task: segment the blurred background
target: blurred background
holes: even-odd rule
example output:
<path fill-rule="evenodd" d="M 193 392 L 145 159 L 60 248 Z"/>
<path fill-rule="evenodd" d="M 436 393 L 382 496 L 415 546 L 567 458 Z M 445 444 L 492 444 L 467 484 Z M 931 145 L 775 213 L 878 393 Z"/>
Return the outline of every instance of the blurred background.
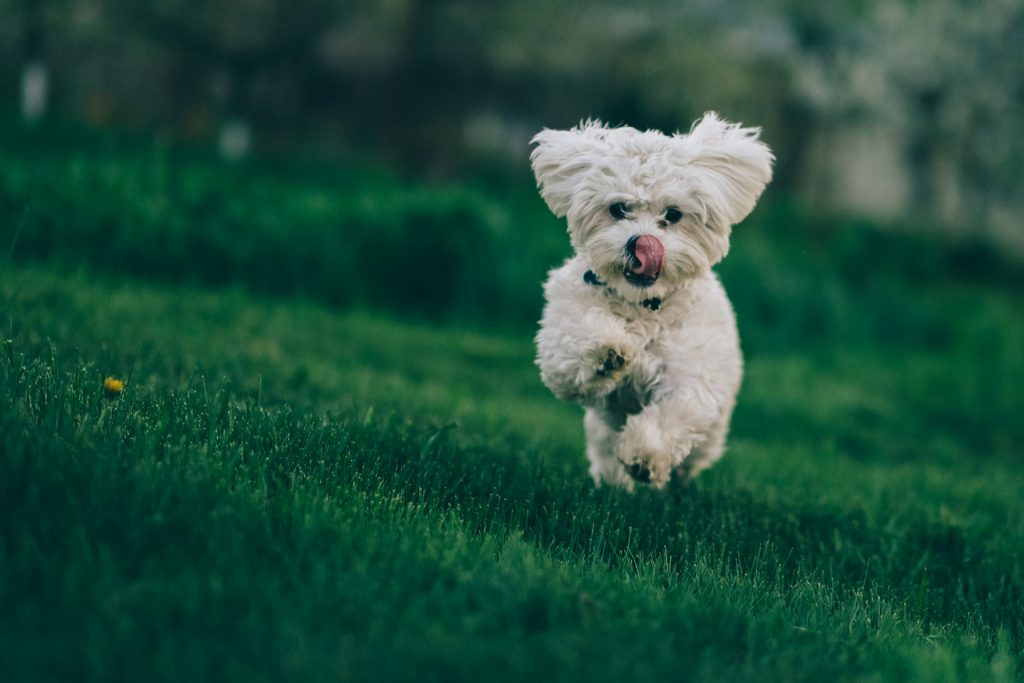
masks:
<path fill-rule="evenodd" d="M 639 126 L 683 131 L 705 110 L 716 109 L 728 118 L 761 127 L 779 159 L 773 194 L 792 196 L 814 211 L 843 211 L 885 220 L 910 216 L 919 229 L 984 236 L 1018 252 L 1024 251 L 1024 191 L 1024 6 L 1017 0 L 841 0 L 827 4 L 788 0 L 748 3 L 732 0 L 607 2 L 574 0 L 378 0 L 0 0 L 0 104 L 35 124 L 50 119 L 159 135 L 167 141 L 214 147 L 226 158 L 303 153 L 333 160 L 368 156 L 401 173 L 437 180 L 485 172 L 524 175 L 529 136 L 541 127 L 567 127 L 588 116 Z"/>
<path fill-rule="evenodd" d="M 668 2 L 403 0 L 0 0 L 0 239 L 8 245 L 22 226 L 14 257 L 89 268 L 109 274 L 208 285 L 239 284 L 258 293 L 301 295 L 336 306 L 390 311 L 436 321 L 530 329 L 539 316 L 543 275 L 570 253 L 563 225 L 540 202 L 528 164 L 529 140 L 542 127 L 568 127 L 586 118 L 684 132 L 706 110 L 761 128 L 778 159 L 775 178 L 720 269 L 740 312 L 747 349 L 841 341 L 939 343 L 955 320 L 941 285 L 958 280 L 1020 290 L 1024 252 L 1024 5 L 1018 0 L 842 0 L 826 4 L 796 0 Z M 927 290 L 933 298 L 927 305 L 914 297 Z"/>

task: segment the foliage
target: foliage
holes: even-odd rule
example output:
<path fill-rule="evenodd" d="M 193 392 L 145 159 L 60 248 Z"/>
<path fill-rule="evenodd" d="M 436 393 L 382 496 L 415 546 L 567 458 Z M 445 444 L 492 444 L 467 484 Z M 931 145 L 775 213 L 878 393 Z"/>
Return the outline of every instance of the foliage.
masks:
<path fill-rule="evenodd" d="M 405 182 L 385 172 L 296 164 L 284 168 L 255 164 L 230 170 L 206 157 L 169 152 L 160 147 L 98 139 L 84 142 L 71 135 L 75 151 L 45 150 L 40 138 L 17 141 L 0 154 L 0 238 L 11 235 L 25 208 L 29 209 L 18 252 L 19 257 L 55 258 L 73 266 L 84 262 L 108 272 L 212 284 L 241 283 L 258 293 L 307 295 L 335 305 L 390 309 L 442 320 L 531 327 L 540 315 L 540 282 L 570 251 L 563 224 L 549 214 L 526 177 L 497 186 Z M 930 239 L 911 227 L 811 215 L 770 191 L 761 208 L 735 231 L 734 243 L 747 246 L 725 259 L 720 269 L 742 319 L 749 322 L 743 338 L 754 347 L 799 344 L 808 334 L 830 339 L 873 339 L 888 343 L 919 342 L 941 344 L 950 304 L 942 294 L 931 295 L 908 313 L 902 304 L 920 284 L 939 284 L 950 275 L 981 281 L 996 279 L 1021 287 L 1017 266 L 980 241 L 946 243 Z"/>
<path fill-rule="evenodd" d="M 437 318 L 482 318 L 491 322 L 532 320 L 538 306 L 543 268 L 566 250 L 561 229 L 536 206 L 532 213 L 551 234 L 532 243 L 523 241 L 509 212 L 488 195 L 462 187 L 432 188 L 353 174 L 331 173 L 313 181 L 297 181 L 264 172 L 225 173 L 221 165 L 205 160 L 170 170 L 173 162 L 160 152 L 143 152 L 49 156 L 36 151 L 29 159 L 0 162 L 0 205 L 8 218 L 29 210 L 28 226 L 18 250 L 22 256 L 53 257 L 73 263 L 87 262 L 114 272 L 212 283 L 243 282 L 259 293 L 306 293 L 334 304 L 412 310 Z"/>

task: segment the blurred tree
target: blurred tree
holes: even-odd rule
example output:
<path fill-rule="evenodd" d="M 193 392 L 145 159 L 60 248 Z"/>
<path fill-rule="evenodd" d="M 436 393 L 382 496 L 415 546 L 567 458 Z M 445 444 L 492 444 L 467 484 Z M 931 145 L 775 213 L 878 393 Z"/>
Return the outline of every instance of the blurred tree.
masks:
<path fill-rule="evenodd" d="M 826 205 L 834 192 L 830 161 L 834 139 L 840 130 L 861 124 L 870 117 L 876 98 L 871 89 L 880 90 L 880 75 L 865 70 L 862 56 L 870 47 L 869 21 L 874 0 L 838 0 L 828 3 L 808 3 L 801 0 L 774 0 L 761 7 L 759 14 L 747 19 L 759 27 L 781 21 L 782 36 L 754 69 L 763 71 L 780 70 L 782 75 L 772 80 L 779 86 L 773 102 L 779 118 L 777 147 L 782 150 L 775 182 L 790 191 L 797 190 L 813 205 Z"/>
<path fill-rule="evenodd" d="M 679 3 L 666 0 L 491 0 L 207 0 L 0 0 L 0 80 L 13 91 L 20 76 L 22 113 L 28 121 L 57 106 L 97 124 L 118 123 L 204 136 L 220 121 L 220 149 L 229 158 L 246 154 L 253 125 L 259 125 L 264 145 L 316 141 L 319 148 L 337 150 L 341 143 L 385 157 L 416 174 L 439 176 L 463 170 L 473 150 L 489 146 L 503 156 L 488 157 L 523 173 L 528 136 L 540 126 L 569 126 L 590 115 L 618 124 L 683 130 L 706 109 L 717 109 L 727 117 L 762 126 L 779 159 L 773 190 L 800 196 L 823 209 L 845 206 L 872 211 L 880 184 L 892 212 L 910 207 L 922 219 L 977 225 L 1001 222 L 1019 232 L 1024 200 L 1019 181 L 1024 175 L 1024 4 L 1017 0 L 836 0 L 830 3 L 772 0 L 753 6 L 743 0 Z M 859 167 L 847 161 L 842 150 L 859 150 Z M 211 88 L 221 111 L 211 117 Z M 866 174 L 883 180 L 866 185 L 857 181 Z"/>
<path fill-rule="evenodd" d="M 867 57 L 886 64 L 888 107 L 895 107 L 895 117 L 904 134 L 906 156 L 912 184 L 913 208 L 922 214 L 968 226 L 982 226 L 998 220 L 998 214 L 1007 210 L 1018 213 L 1024 206 L 1021 178 L 1024 164 L 1024 4 L 1017 0 L 937 0 L 880 6 L 876 23 L 879 28 L 878 51 Z"/>
<path fill-rule="evenodd" d="M 465 23 L 457 20 L 470 17 L 482 24 L 501 0 L 473 10 L 465 0 L 406 0 L 401 12 L 395 39 L 395 60 L 388 74 L 381 110 L 389 134 L 395 140 L 401 161 L 406 167 L 436 175 L 449 173 L 454 164 L 453 155 L 459 147 L 459 138 L 467 107 L 467 100 L 486 64 L 476 57 L 483 31 L 466 30 Z"/>
<path fill-rule="evenodd" d="M 228 160 L 240 159 L 249 153 L 251 141 L 250 102 L 254 79 L 262 71 L 286 61 L 299 59 L 316 48 L 316 39 L 332 26 L 339 13 L 339 3 L 334 0 L 209 0 L 199 3 L 182 0 L 126 0 L 126 4 L 148 33 L 164 45 L 185 49 L 194 57 L 204 61 L 219 72 L 218 87 L 223 113 L 218 143 L 221 154 Z"/>

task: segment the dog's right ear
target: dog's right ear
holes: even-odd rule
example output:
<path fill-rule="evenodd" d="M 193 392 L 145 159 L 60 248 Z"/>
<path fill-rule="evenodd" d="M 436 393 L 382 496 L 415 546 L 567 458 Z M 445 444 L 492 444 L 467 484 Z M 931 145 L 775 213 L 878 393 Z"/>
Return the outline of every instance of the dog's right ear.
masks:
<path fill-rule="evenodd" d="M 608 130 L 599 121 L 589 120 L 570 130 L 543 130 L 532 139 L 531 143 L 536 145 L 530 156 L 531 164 L 541 195 L 552 212 L 559 217 L 564 217 L 570 209 L 573 195 L 579 182 L 598 157 L 598 150 Z"/>

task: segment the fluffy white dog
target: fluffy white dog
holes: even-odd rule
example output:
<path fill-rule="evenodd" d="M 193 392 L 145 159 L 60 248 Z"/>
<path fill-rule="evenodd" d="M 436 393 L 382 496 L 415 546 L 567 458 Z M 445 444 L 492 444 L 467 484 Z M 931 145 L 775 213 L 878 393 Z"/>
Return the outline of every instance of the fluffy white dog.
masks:
<path fill-rule="evenodd" d="M 610 128 L 591 120 L 571 130 L 544 130 L 533 138 L 532 165 L 542 196 L 555 215 L 566 218 L 575 256 L 550 273 L 544 289 L 547 301 L 536 340 L 542 379 L 557 397 L 584 405 L 587 454 L 595 483 L 606 482 L 633 490 L 635 480 L 663 488 L 674 470 L 688 480 L 720 459 L 742 374 L 742 361 L 733 309 L 712 267 L 727 254 L 731 227 L 749 214 L 772 174 L 773 154 L 759 139 L 759 129 L 740 127 L 709 112 L 685 134 L 668 135 L 626 127 Z"/>

